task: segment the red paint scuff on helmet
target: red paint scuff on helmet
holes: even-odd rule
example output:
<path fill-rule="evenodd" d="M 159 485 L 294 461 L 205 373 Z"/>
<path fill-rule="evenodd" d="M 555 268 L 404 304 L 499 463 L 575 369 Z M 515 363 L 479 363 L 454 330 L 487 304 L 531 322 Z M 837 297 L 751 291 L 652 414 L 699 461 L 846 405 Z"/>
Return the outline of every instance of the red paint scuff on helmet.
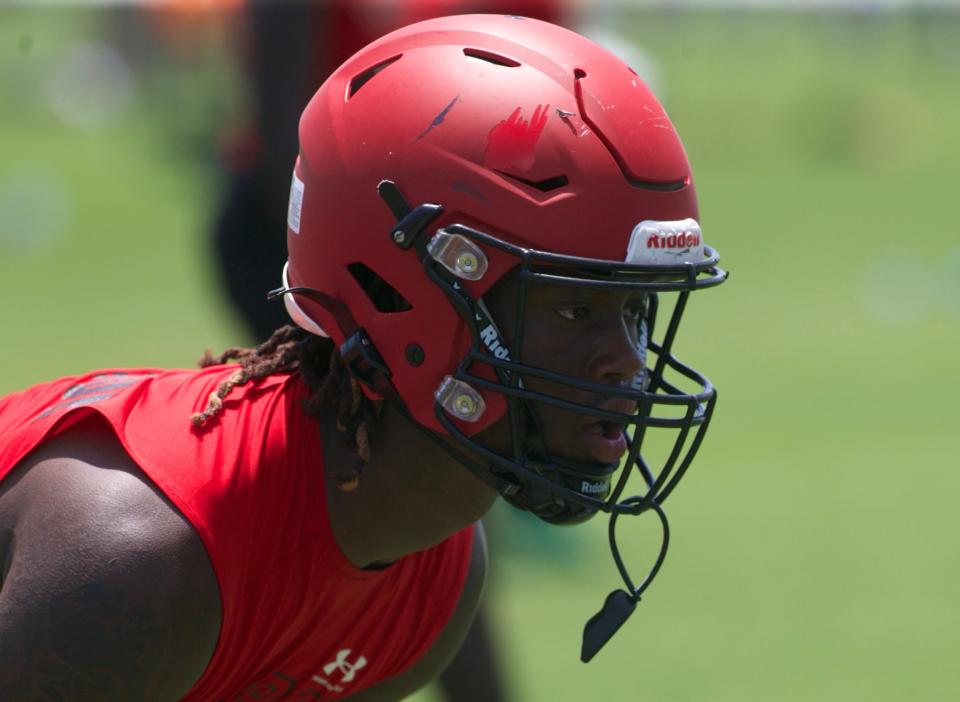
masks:
<path fill-rule="evenodd" d="M 526 172 L 532 168 L 535 159 L 534 151 L 549 117 L 549 105 L 538 105 L 529 122 L 521 117 L 522 107 L 517 107 L 506 120 L 500 122 L 488 133 L 488 141 L 484 157 L 484 166 L 491 169 L 510 172 Z"/>

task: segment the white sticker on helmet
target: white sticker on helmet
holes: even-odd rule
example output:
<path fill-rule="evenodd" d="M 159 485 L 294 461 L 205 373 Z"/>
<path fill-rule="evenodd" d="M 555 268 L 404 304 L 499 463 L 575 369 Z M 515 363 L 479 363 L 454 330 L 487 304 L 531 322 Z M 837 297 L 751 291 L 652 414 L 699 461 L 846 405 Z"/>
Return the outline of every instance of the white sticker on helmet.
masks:
<path fill-rule="evenodd" d="M 304 192 L 304 184 L 297 176 L 294 171 L 292 178 L 290 190 L 287 222 L 290 229 L 296 234 L 300 233 L 301 214 Z"/>
<path fill-rule="evenodd" d="M 700 226 L 695 219 L 688 218 L 683 220 L 669 221 L 645 220 L 636 225 L 631 235 L 627 250 L 625 262 L 635 264 L 673 265 L 687 263 L 701 263 L 704 258 L 704 248 Z"/>

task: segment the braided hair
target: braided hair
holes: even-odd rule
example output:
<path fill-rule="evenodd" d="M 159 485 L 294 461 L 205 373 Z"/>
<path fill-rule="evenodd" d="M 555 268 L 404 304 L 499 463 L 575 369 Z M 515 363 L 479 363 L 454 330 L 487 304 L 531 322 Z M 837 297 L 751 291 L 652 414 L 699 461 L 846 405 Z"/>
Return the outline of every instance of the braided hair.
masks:
<path fill-rule="evenodd" d="M 351 471 L 334 470 L 333 474 L 342 489 L 348 491 L 356 488 L 362 468 L 370 459 L 370 446 L 375 424 L 384 403 L 369 400 L 343 362 L 336 346 L 330 339 L 311 334 L 293 325 L 286 325 L 276 330 L 269 339 L 255 348 L 231 347 L 215 357 L 208 349 L 198 362 L 201 368 L 238 361 L 239 369 L 222 382 L 210 395 L 204 411 L 192 414 L 189 421 L 196 427 L 204 426 L 222 412 L 225 397 L 236 387 L 277 373 L 300 373 L 310 392 L 303 404 L 306 413 L 318 419 L 325 408 L 334 411 L 337 430 L 345 435 L 348 445 L 355 449 L 359 458 Z"/>

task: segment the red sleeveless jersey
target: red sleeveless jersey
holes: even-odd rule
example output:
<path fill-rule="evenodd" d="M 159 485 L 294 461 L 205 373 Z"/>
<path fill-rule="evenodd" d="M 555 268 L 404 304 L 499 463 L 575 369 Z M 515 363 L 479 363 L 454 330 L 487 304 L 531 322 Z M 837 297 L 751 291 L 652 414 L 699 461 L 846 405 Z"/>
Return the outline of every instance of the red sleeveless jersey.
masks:
<path fill-rule="evenodd" d="M 0 481 L 33 448 L 94 412 L 105 418 L 131 458 L 188 519 L 204 543 L 218 581 L 222 605 L 222 625 L 216 649 L 202 677 L 183 699 L 190 701 L 340 699 L 402 672 L 426 652 L 450 617 L 462 591 L 472 550 L 473 528 L 458 532 L 437 546 L 403 558 L 381 571 L 355 569 L 337 547 L 327 517 L 320 436 L 316 422 L 304 414 L 300 405 L 306 391 L 299 376 L 277 375 L 237 388 L 226 399 L 221 414 L 202 428 L 193 428 L 188 417 L 204 407 L 211 392 L 235 370 L 237 366 L 218 366 L 202 370 L 109 370 L 43 384 L 0 399 Z"/>

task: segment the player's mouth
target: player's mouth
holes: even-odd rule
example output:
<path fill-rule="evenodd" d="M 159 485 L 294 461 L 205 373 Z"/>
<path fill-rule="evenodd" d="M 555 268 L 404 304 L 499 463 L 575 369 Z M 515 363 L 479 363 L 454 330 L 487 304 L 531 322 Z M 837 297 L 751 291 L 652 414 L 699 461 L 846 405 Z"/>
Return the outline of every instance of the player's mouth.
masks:
<path fill-rule="evenodd" d="M 602 463 L 617 463 L 628 448 L 623 424 L 606 421 L 596 421 L 583 426 L 583 433 L 584 445 L 590 457 L 595 460 Z"/>

